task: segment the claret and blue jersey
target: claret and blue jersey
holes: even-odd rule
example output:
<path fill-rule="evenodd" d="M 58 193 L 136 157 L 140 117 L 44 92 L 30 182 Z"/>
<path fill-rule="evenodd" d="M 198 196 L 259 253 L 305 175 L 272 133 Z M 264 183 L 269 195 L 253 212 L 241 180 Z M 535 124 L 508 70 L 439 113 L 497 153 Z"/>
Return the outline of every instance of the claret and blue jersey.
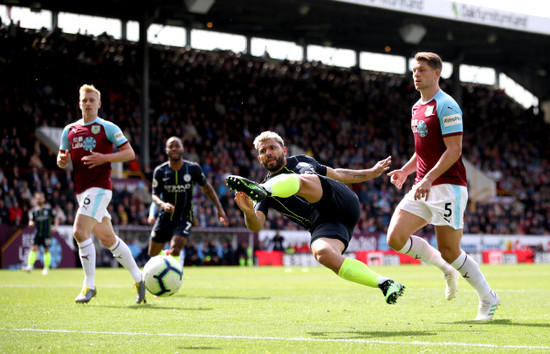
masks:
<path fill-rule="evenodd" d="M 418 101 L 412 108 L 412 114 L 411 127 L 414 135 L 415 143 L 415 150 L 417 157 L 417 170 L 415 183 L 421 180 L 433 167 L 438 161 L 446 149 L 443 138 L 463 134 L 463 130 L 462 111 L 454 99 L 449 95 L 440 89 L 433 98 L 427 102 Z M 442 175 L 434 181 L 433 185 L 442 184 L 467 185 L 466 176 L 466 171 L 461 158 Z"/>
<path fill-rule="evenodd" d="M 61 151 L 70 150 L 75 182 L 75 189 L 77 194 L 81 193 L 90 188 L 97 187 L 111 190 L 112 186 L 110 176 L 111 164 L 107 163 L 95 167 L 91 169 L 82 162 L 82 158 L 91 154 L 92 151 L 104 154 L 109 154 L 113 152 L 113 145 L 120 147 L 129 142 L 117 125 L 109 121 L 97 117 L 97 118 L 87 124 L 81 119 L 73 123 L 66 126 L 63 131 L 59 148 Z"/>

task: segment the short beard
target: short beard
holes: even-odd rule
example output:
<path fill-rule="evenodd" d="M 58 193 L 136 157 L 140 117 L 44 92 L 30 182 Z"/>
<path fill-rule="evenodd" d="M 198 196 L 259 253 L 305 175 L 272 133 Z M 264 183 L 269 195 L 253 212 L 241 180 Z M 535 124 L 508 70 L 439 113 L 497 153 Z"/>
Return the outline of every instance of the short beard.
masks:
<path fill-rule="evenodd" d="M 267 163 L 262 163 L 265 168 L 270 172 L 277 172 L 284 166 L 285 156 L 275 157 L 275 166 L 274 166 L 270 168 Z"/>

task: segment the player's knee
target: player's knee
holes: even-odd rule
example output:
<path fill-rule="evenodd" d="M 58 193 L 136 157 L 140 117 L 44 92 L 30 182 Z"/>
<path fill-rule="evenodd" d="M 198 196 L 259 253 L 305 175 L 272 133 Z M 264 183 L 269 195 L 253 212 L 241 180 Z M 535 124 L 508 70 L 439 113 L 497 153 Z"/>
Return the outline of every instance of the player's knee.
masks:
<path fill-rule="evenodd" d="M 402 249 L 405 245 L 407 240 L 407 238 L 400 237 L 397 233 L 391 232 L 390 231 L 387 235 L 387 242 L 389 246 L 390 247 L 394 250 L 398 251 Z"/>
<path fill-rule="evenodd" d="M 439 250 L 442 258 L 449 264 L 456 260 L 460 254 L 460 250 L 455 250 L 451 248 L 447 248 L 439 246 Z"/>
<path fill-rule="evenodd" d="M 75 228 L 73 231 L 73 235 L 76 241 L 78 242 L 82 242 L 90 238 L 90 232 L 80 228 Z"/>
<path fill-rule="evenodd" d="M 318 262 L 325 266 L 328 266 L 333 258 L 335 254 L 335 253 L 331 248 L 327 247 L 324 247 L 320 248 L 314 248 L 312 251 L 315 258 Z"/>

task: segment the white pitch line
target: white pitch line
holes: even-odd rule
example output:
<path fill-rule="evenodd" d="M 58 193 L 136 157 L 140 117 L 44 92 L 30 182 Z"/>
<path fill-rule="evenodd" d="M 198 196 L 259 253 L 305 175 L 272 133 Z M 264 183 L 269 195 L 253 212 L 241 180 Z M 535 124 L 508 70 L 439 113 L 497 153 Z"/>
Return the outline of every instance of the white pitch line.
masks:
<path fill-rule="evenodd" d="M 252 340 L 285 341 L 300 342 L 342 342 L 355 343 L 378 344 L 422 345 L 427 346 L 451 346 L 474 347 L 492 348 L 501 349 L 534 349 L 549 350 L 550 346 L 503 345 L 499 345 L 478 343 L 442 342 L 430 342 L 412 341 L 408 342 L 402 341 L 389 341 L 379 340 L 357 339 L 329 339 L 292 337 L 288 338 L 282 337 L 241 336 L 231 335 L 216 335 L 198 334 L 176 333 L 155 333 L 133 332 L 114 332 L 92 331 L 61 330 L 49 329 L 21 328 L 16 329 L 0 328 L 1 331 L 39 332 L 56 333 L 91 334 L 114 335 L 141 336 L 189 337 L 196 338 L 225 339 Z"/>

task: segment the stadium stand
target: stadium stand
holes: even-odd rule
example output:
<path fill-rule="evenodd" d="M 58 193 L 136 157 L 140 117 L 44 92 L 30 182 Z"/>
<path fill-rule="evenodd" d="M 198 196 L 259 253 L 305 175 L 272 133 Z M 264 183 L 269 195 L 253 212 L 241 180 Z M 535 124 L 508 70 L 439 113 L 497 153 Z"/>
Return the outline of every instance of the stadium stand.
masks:
<path fill-rule="evenodd" d="M 133 193 L 123 189 L 115 191 L 110 211 L 116 225 L 145 225 L 150 201 L 150 181 L 152 168 L 164 161 L 163 145 L 168 137 L 175 135 L 184 138 L 187 159 L 199 162 L 216 190 L 233 226 L 242 226 L 243 220 L 224 181 L 227 174 L 238 174 L 256 180 L 263 179 L 263 171 L 257 163 L 251 141 L 257 133 L 270 128 L 284 135 L 292 153 L 306 153 L 331 166 L 360 168 L 392 154 L 394 166 L 401 166 L 411 154 L 412 138 L 408 124 L 410 107 L 418 98 L 410 77 L 331 67 L 315 62 L 297 62 L 279 61 L 220 51 L 209 52 L 186 48 L 172 48 L 153 46 L 150 53 L 151 67 L 151 166 L 141 166 L 138 160 L 123 166 L 130 176 L 141 181 Z M 35 130 L 39 127 L 62 127 L 79 116 L 77 89 L 83 83 L 92 83 L 102 90 L 103 114 L 122 128 L 139 156 L 140 150 L 139 70 L 136 43 L 108 38 L 29 30 L 11 25 L 0 29 L 3 46 L 0 71 L 4 84 L 0 85 L 0 118 L 2 122 L 0 141 L 0 217 L 2 223 L 25 225 L 28 220 L 30 192 L 44 190 L 48 201 L 64 215 L 66 224 L 73 224 L 75 209 L 75 198 L 70 173 L 58 169 L 55 163 L 56 153 L 37 141 Z M 498 193 L 494 199 L 469 203 L 464 231 L 468 233 L 541 235 L 550 233 L 550 149 L 547 144 L 550 128 L 543 120 L 543 114 L 524 109 L 498 89 L 480 85 L 464 84 L 462 93 L 465 122 L 464 153 L 468 160 L 497 182 Z M 359 197 L 363 209 L 358 232 L 384 232 L 402 192 L 392 187 L 386 177 L 351 186 Z M 195 213 L 197 226 L 218 227 L 215 211 L 201 192 L 195 194 Z M 297 228 L 278 215 L 271 215 L 266 227 L 292 229 Z M 452 87 L 442 82 L 442 88 L 452 94 Z M 403 190 L 408 190 L 413 182 L 410 177 Z M 433 233 L 429 227 L 424 232 Z"/>

